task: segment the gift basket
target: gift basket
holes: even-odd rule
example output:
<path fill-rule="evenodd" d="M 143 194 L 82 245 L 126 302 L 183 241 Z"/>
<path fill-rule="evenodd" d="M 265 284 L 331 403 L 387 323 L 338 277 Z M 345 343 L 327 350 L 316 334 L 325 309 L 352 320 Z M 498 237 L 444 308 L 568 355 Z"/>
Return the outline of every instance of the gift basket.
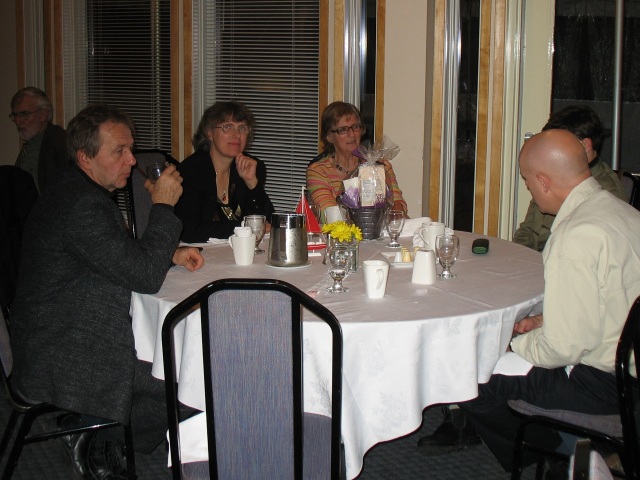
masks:
<path fill-rule="evenodd" d="M 383 159 L 390 160 L 398 154 L 399 148 L 385 136 L 381 142 L 377 142 L 369 148 L 361 145 L 354 154 L 364 159 L 365 163 L 359 165 L 358 176 L 344 181 L 345 193 L 338 199 L 348 212 L 348 220 L 355 224 L 361 229 L 363 239 L 376 239 L 381 237 L 385 224 L 385 216 L 391 202 L 392 193 L 386 182 L 386 171 L 383 164 L 378 161 Z"/>

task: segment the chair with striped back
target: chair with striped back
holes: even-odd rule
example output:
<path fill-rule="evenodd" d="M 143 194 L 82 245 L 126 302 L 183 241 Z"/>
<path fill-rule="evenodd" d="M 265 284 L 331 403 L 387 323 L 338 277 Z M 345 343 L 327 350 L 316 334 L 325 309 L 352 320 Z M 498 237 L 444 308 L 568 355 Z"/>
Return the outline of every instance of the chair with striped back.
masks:
<path fill-rule="evenodd" d="M 339 479 L 341 470 L 340 453 L 342 338 L 339 322 L 329 310 L 290 284 L 278 280 L 250 279 L 226 279 L 210 283 L 172 309 L 164 320 L 162 339 L 169 420 L 169 433 L 173 478 L 222 479 L 250 478 Z M 201 317 L 209 462 L 182 463 L 179 447 L 177 396 L 173 336 L 173 328 L 195 308 L 199 308 Z M 303 413 L 303 309 L 326 323 L 330 330 L 331 361 L 330 416 Z"/>

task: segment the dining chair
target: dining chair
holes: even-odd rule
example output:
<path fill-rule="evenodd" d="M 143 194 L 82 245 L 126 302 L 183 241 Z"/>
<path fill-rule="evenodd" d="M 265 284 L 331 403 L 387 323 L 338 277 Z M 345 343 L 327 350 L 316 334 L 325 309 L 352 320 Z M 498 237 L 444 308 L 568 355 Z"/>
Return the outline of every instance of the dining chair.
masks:
<path fill-rule="evenodd" d="M 7 480 L 11 478 L 23 449 L 25 445 L 80 433 L 118 427 L 124 427 L 125 445 L 126 449 L 127 477 L 131 480 L 136 478 L 134 451 L 133 448 L 132 433 L 130 427 L 114 421 L 105 420 L 94 424 L 80 424 L 70 428 L 48 425 L 49 422 L 42 422 L 42 431 L 38 433 L 30 433 L 34 421 L 44 415 L 74 413 L 45 402 L 33 402 L 26 399 L 13 388 L 11 382 L 11 374 L 13 367 L 13 358 L 10 343 L 10 336 L 4 316 L 0 310 L 0 358 L 2 377 L 6 392 L 6 396 L 11 406 L 11 412 L 0 443 L 0 459 L 3 458 L 20 418 L 22 419 L 15 433 L 15 439 L 9 452 L 0 480 Z"/>
<path fill-rule="evenodd" d="M 531 426 L 541 426 L 581 438 L 588 438 L 600 445 L 605 445 L 611 450 L 619 455 L 624 473 L 612 467 L 611 472 L 615 478 L 640 479 L 640 443 L 638 436 L 640 423 L 639 396 L 640 365 L 632 360 L 640 358 L 640 297 L 637 298 L 631 308 L 620 337 L 616 353 L 615 370 L 617 384 L 619 411 L 619 415 L 593 415 L 563 410 L 549 410 L 538 407 L 521 400 L 508 401 L 510 408 L 524 417 L 519 427 L 514 446 L 512 480 L 520 480 L 523 468 L 523 456 L 525 449 L 540 455 L 536 472 L 536 478 L 541 480 L 546 458 L 568 461 L 568 456 L 556 451 L 552 451 L 526 441 L 526 429 Z"/>
<path fill-rule="evenodd" d="M 136 165 L 132 168 L 130 176 L 124 188 L 116 189 L 114 193 L 114 199 L 123 216 L 127 228 L 131 237 L 136 239 L 141 238 L 148 224 L 149 214 L 152 206 L 151 197 L 149 193 L 144 186 L 145 181 L 147 177 L 147 167 L 155 161 L 166 162 L 177 166 L 178 162 L 170 155 L 158 149 L 150 149 L 140 150 L 134 150 L 134 156 L 136 159 Z"/>
<path fill-rule="evenodd" d="M 29 214 L 38 197 L 38 192 L 32 175 L 24 170 L 12 165 L 1 165 L 0 170 L 0 306 L 7 318 L 15 293 L 21 253 L 23 231 Z"/>
<path fill-rule="evenodd" d="M 640 174 L 634 173 L 627 171 L 623 171 L 621 179 L 622 184 L 625 190 L 629 196 L 628 203 L 640 210 Z"/>
<path fill-rule="evenodd" d="M 136 159 L 136 166 L 132 170 L 129 181 L 131 200 L 133 223 L 133 238 L 141 238 L 147 226 L 152 203 L 151 202 L 151 196 L 144 186 L 145 181 L 147 177 L 147 167 L 155 161 L 167 162 L 177 167 L 178 163 L 177 160 L 167 153 L 157 149 L 138 149 L 133 152 Z"/>
<path fill-rule="evenodd" d="M 222 279 L 208 284 L 173 308 L 166 316 L 162 329 L 162 341 L 169 424 L 169 440 L 173 478 L 206 479 L 264 478 L 298 479 L 340 479 L 342 359 L 342 337 L 340 324 L 329 310 L 295 287 L 283 281 L 264 279 Z M 202 332 L 208 452 L 209 462 L 181 463 L 175 349 L 173 329 L 194 308 L 199 308 Z M 303 309 L 328 325 L 331 366 L 331 387 L 326 400 L 331 416 L 303 413 L 304 394 L 303 389 Z"/>

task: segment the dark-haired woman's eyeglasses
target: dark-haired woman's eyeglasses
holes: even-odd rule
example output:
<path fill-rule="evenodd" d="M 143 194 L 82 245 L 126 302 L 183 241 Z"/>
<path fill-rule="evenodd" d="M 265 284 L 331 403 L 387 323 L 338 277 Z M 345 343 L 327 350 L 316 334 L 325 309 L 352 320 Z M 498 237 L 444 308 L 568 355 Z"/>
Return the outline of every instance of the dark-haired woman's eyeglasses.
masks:
<path fill-rule="evenodd" d="M 249 126 L 244 124 L 237 126 L 233 124 L 224 124 L 224 125 L 213 127 L 215 128 L 219 128 L 226 134 L 238 133 L 242 135 L 247 135 L 251 130 Z"/>

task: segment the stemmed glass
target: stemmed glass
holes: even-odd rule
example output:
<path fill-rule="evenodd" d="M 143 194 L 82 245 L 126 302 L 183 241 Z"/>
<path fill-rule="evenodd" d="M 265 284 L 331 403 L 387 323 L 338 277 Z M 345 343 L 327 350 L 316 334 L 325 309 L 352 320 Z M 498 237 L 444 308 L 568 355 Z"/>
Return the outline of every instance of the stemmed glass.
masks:
<path fill-rule="evenodd" d="M 396 240 L 402 231 L 404 224 L 404 212 L 397 210 L 390 210 L 386 216 L 386 227 L 390 237 L 392 241 L 386 246 L 393 248 L 398 248 L 402 245 Z"/>
<path fill-rule="evenodd" d="M 440 264 L 443 268 L 443 272 L 438 275 L 438 278 L 447 279 L 451 279 L 456 277 L 456 275 L 451 273 L 450 268 L 456 261 L 459 250 L 459 237 L 453 234 L 445 235 L 436 235 L 435 244 L 435 252 Z"/>
<path fill-rule="evenodd" d="M 256 240 L 254 253 L 264 253 L 264 249 L 260 249 L 259 245 L 265 233 L 266 227 L 266 217 L 263 215 L 247 215 L 244 220 L 244 227 L 251 227 L 252 233 L 256 235 Z"/>
<path fill-rule="evenodd" d="M 327 255 L 329 266 L 329 273 L 334 282 L 332 286 L 327 288 L 327 291 L 331 293 L 344 293 L 350 290 L 342 285 L 342 281 L 346 276 L 348 271 L 348 267 L 351 257 L 351 252 L 349 247 L 336 243 L 334 243 L 327 247 Z"/>
<path fill-rule="evenodd" d="M 311 203 L 309 206 L 311 211 L 320 225 L 322 224 L 321 219 L 321 212 L 320 205 L 318 204 Z"/>

